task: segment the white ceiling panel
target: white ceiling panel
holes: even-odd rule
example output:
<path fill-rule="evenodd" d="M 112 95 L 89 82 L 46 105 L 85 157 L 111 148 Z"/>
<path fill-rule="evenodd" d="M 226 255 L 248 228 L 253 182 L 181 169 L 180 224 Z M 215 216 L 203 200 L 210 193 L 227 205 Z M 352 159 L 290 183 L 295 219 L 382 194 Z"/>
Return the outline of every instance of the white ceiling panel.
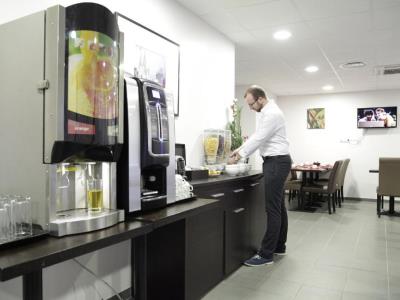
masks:
<path fill-rule="evenodd" d="M 350 37 L 372 30 L 372 22 L 371 17 L 369 12 L 364 13 L 356 13 L 349 15 L 333 17 L 321 19 L 316 19 L 305 22 L 309 25 L 309 29 L 311 33 L 316 38 L 321 37 L 338 36 L 343 37 Z"/>
<path fill-rule="evenodd" d="M 400 1 L 398 0 L 372 0 L 372 7 L 375 9 L 384 8 L 388 8 L 393 7 L 400 6 Z"/>
<path fill-rule="evenodd" d="M 295 23 L 285 24 L 283 25 L 263 28 L 250 31 L 253 36 L 257 39 L 259 43 L 263 43 L 264 46 L 282 48 L 288 47 L 292 47 L 294 42 L 314 38 L 310 30 L 308 25 L 304 22 L 297 22 Z M 273 34 L 280 30 L 287 30 L 291 32 L 293 36 L 289 40 L 283 41 L 277 41 L 273 38 Z"/>
<path fill-rule="evenodd" d="M 373 21 L 373 25 L 375 29 L 388 29 L 397 28 L 399 27 L 400 17 L 400 6 L 399 6 L 394 7 L 374 10 L 372 15 Z"/>
<path fill-rule="evenodd" d="M 279 1 L 268 2 L 263 4 L 250 6 L 245 6 L 234 8 L 229 10 L 246 29 L 252 30 L 292 23 L 301 21 L 301 18 L 298 12 L 289 0 L 283 0 Z"/>
<path fill-rule="evenodd" d="M 377 87 L 381 89 L 394 89 L 398 88 L 400 79 L 400 75 L 398 74 L 396 75 L 390 75 L 382 76 L 378 77 L 377 82 Z"/>
<path fill-rule="evenodd" d="M 192 11 L 196 14 L 200 16 L 210 13 L 214 12 L 217 9 L 222 9 L 223 7 L 221 1 L 211 0 L 200 0 L 202 1 L 196 0 L 179 0 L 178 2 L 180 3 L 187 8 Z"/>
<path fill-rule="evenodd" d="M 369 11 L 370 7 L 370 0 L 293 0 L 301 14 L 304 19 L 308 20 L 321 18 L 332 17 L 354 13 Z"/>
<path fill-rule="evenodd" d="M 310 65 L 316 65 L 322 68 L 327 65 L 327 63 L 318 46 L 314 41 L 310 40 L 305 40 L 303 41 L 299 41 L 295 43 L 290 47 L 280 47 L 279 51 L 277 51 L 277 54 L 292 67 L 298 69 L 303 69 Z"/>
<path fill-rule="evenodd" d="M 239 24 L 235 17 L 234 17 L 228 12 L 224 10 L 220 10 L 220 11 L 217 10 L 212 13 L 202 16 L 203 20 L 204 20 L 209 24 L 214 27 L 220 29 L 218 30 L 225 34 L 235 33 L 239 33 L 244 32 L 244 31 L 243 27 Z"/>
<path fill-rule="evenodd" d="M 377 49 L 376 62 L 377 65 L 385 65 L 396 64 L 400 64 L 400 45 L 386 45 L 388 46 L 381 45 L 383 46 Z"/>
<path fill-rule="evenodd" d="M 334 92 L 343 92 L 393 88 L 400 88 L 400 75 L 377 77 L 375 67 L 381 65 L 400 64 L 400 0 L 225 0 L 177 0 L 218 30 L 222 32 L 236 44 L 236 84 L 259 83 L 278 95 L 309 94 L 322 93 L 321 86 L 327 84 L 335 85 Z M 363 69 L 351 70 L 343 70 L 338 66 L 349 61 L 362 61 L 367 64 Z M 283 29 L 289 30 L 293 36 L 287 41 L 275 41 L 272 36 L 275 31 Z M 316 73 L 310 74 L 305 72 L 304 67 L 313 64 L 321 69 Z"/>
<path fill-rule="evenodd" d="M 250 46 L 255 45 L 257 44 L 257 40 L 253 35 L 249 34 L 250 33 L 246 31 L 242 31 L 240 32 L 230 33 L 229 36 L 230 39 L 237 44 L 239 44 L 245 46 Z"/>
<path fill-rule="evenodd" d="M 232 8 L 244 6 L 251 6 L 268 3 L 269 2 L 275 2 L 280 0 L 216 0 L 217 2 L 221 2 L 222 6 L 225 8 Z"/>

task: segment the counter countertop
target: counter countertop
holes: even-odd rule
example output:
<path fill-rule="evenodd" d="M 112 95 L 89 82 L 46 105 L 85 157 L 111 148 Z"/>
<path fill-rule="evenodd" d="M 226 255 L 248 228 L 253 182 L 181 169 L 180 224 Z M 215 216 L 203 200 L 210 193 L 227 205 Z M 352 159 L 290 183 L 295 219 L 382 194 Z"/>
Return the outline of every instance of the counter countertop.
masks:
<path fill-rule="evenodd" d="M 198 198 L 193 200 L 186 200 L 178 202 L 166 207 L 166 208 L 146 213 L 136 217 L 135 220 L 145 222 L 149 222 L 153 224 L 154 228 L 157 228 L 176 221 L 209 209 L 211 209 L 220 205 L 219 200 Z"/>
<path fill-rule="evenodd" d="M 73 258 L 78 256 L 92 252 L 123 241 L 135 238 L 139 236 L 144 235 L 159 227 L 186 217 L 214 207 L 219 205 L 219 201 L 211 199 L 203 199 L 200 198 L 193 200 L 178 202 L 167 207 L 132 218 L 111 227 L 105 229 L 92 232 L 57 238 L 50 236 L 45 236 L 24 244 L 12 246 L 8 248 L 0 250 L 0 281 L 5 281 Z"/>
<path fill-rule="evenodd" d="M 229 182 L 241 180 L 249 178 L 259 177 L 263 177 L 263 175 L 262 171 L 258 170 L 250 170 L 248 174 L 244 175 L 234 176 L 224 175 L 220 175 L 215 177 L 211 177 L 204 179 L 193 180 L 189 182 L 194 187 L 199 187 L 207 185 L 211 185 L 224 182 Z"/>

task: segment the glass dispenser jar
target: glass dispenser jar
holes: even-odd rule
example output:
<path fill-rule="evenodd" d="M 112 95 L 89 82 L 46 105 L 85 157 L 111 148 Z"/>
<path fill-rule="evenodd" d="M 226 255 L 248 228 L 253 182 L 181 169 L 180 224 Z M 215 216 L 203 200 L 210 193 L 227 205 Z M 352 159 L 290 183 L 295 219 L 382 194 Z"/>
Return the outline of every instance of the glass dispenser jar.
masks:
<path fill-rule="evenodd" d="M 218 152 L 219 142 L 220 131 L 216 129 L 206 129 L 208 130 L 204 130 L 203 139 L 204 150 L 205 158 L 205 164 L 209 164 L 208 165 L 217 163 L 217 156 Z"/>

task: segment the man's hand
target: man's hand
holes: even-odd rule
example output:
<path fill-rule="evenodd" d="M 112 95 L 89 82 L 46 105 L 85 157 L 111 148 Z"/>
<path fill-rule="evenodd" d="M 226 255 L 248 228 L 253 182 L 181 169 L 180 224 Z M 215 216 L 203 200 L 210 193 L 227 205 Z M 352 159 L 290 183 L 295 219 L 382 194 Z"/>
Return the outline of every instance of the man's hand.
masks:
<path fill-rule="evenodd" d="M 228 164 L 235 164 L 239 161 L 241 157 L 238 152 L 237 150 L 236 150 L 232 152 L 228 160 Z"/>

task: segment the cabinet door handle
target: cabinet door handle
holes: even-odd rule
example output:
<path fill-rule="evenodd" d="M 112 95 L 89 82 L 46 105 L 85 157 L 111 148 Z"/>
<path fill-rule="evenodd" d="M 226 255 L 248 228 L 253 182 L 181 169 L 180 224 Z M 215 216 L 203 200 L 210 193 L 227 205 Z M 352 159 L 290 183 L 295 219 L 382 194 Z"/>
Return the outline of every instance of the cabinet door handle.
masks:
<path fill-rule="evenodd" d="M 244 191 L 244 189 L 243 188 L 239 189 L 233 190 L 234 193 L 239 193 Z"/>
<path fill-rule="evenodd" d="M 246 209 L 242 207 L 242 208 L 235 209 L 233 212 L 235 213 L 239 213 L 245 210 Z"/>
<path fill-rule="evenodd" d="M 219 198 L 224 196 L 226 194 L 224 193 L 219 193 L 211 195 L 211 197 L 215 198 Z"/>
<path fill-rule="evenodd" d="M 250 184 L 251 188 L 252 187 L 256 186 L 260 184 L 259 182 L 255 183 Z"/>

